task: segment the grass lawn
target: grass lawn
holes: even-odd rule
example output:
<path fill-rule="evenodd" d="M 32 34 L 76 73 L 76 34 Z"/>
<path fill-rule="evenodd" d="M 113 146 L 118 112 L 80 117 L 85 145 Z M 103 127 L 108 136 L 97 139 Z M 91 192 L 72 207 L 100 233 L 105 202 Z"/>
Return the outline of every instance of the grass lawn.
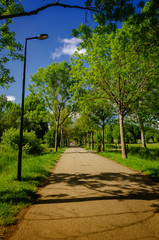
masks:
<path fill-rule="evenodd" d="M 159 143 L 150 143 L 152 144 L 147 144 L 147 148 L 145 149 L 144 150 L 141 146 L 141 144 L 129 144 L 128 147 L 128 158 L 126 159 L 122 159 L 121 154 L 121 152 L 107 151 L 103 152 L 99 152 L 98 154 L 105 157 L 112 159 L 119 163 L 123 165 L 131 168 L 135 170 L 143 173 L 147 175 L 157 181 L 159 181 Z"/>
<path fill-rule="evenodd" d="M 38 156 L 33 156 L 23 155 L 22 164 L 22 182 L 17 181 L 17 159 L 18 153 L 10 149 L 7 150 L 0 146 L 0 226 L 12 224 L 16 221 L 16 217 L 18 213 L 22 208 L 26 208 L 31 204 L 36 192 L 38 187 L 42 181 L 47 178 L 56 161 L 60 158 L 61 153 L 63 153 L 65 149 L 60 150 L 56 153 L 50 153 Z M 0 238 L 1 240 L 1 235 Z"/>

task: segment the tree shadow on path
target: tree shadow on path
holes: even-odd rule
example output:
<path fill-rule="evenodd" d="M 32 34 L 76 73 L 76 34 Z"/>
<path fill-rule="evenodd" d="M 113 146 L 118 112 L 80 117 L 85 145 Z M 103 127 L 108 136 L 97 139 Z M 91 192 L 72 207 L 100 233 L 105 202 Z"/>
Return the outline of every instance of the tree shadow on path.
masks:
<path fill-rule="evenodd" d="M 129 199 L 157 200 L 159 199 L 159 187 L 157 183 L 153 182 L 146 177 L 140 174 L 130 174 L 121 172 L 119 173 L 106 173 L 105 172 L 98 174 L 69 174 L 65 173 L 53 174 L 52 175 L 48 184 L 58 185 L 58 193 L 46 196 L 46 199 L 42 199 L 38 198 L 36 204 L 54 203 L 73 202 L 87 201 L 102 200 L 116 199 L 120 200 Z M 72 192 L 74 188 L 78 192 L 73 197 L 69 192 L 70 188 Z M 62 186 L 66 186 L 64 190 L 62 190 Z M 85 189 L 85 195 L 81 192 Z"/>

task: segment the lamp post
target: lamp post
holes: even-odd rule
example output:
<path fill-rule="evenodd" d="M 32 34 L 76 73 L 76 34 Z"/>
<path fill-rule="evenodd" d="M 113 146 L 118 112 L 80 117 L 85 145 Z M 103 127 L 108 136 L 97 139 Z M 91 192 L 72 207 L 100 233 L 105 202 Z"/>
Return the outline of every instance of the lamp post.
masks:
<path fill-rule="evenodd" d="M 18 170 L 17 177 L 20 182 L 21 180 L 21 176 L 22 160 L 22 150 L 23 134 L 23 123 L 24 107 L 24 103 L 25 87 L 25 79 L 26 65 L 26 61 L 27 45 L 27 41 L 33 39 L 35 39 L 44 40 L 48 38 L 48 35 L 46 34 L 42 34 L 40 35 L 35 37 L 27 38 L 25 40 L 25 45 L 24 60 L 23 77 L 22 94 L 21 110 L 21 114 L 20 131 L 20 138 L 19 147 L 18 164 Z"/>

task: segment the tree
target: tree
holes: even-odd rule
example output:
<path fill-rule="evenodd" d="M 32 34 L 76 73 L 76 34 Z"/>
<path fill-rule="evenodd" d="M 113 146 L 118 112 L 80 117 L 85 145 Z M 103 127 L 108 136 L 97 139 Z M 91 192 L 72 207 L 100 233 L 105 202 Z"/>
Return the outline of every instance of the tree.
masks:
<path fill-rule="evenodd" d="M 30 91 L 32 92 L 44 100 L 47 107 L 51 112 L 49 113 L 51 114 L 56 125 L 55 147 L 55 151 L 57 151 L 58 141 L 58 132 L 59 126 L 63 124 L 63 123 L 71 113 L 73 110 L 73 105 L 70 101 L 71 95 L 69 91 L 71 85 L 70 74 L 69 76 L 70 66 L 65 62 L 61 62 L 63 63 L 53 63 L 46 68 L 39 68 L 37 72 L 31 77 L 31 81 L 34 83 L 30 86 Z"/>
<path fill-rule="evenodd" d="M 7 100 L 7 97 L 4 95 L 0 95 L 0 138 L 5 130 L 9 130 L 7 129 L 13 128 L 17 129 L 19 127 L 20 121 L 20 105 Z"/>
<path fill-rule="evenodd" d="M 77 58 L 73 61 L 74 74 L 77 75 L 76 70 L 78 73 L 78 78 L 81 84 L 87 83 L 92 88 L 96 88 L 100 93 L 101 97 L 110 101 L 114 109 L 119 116 L 120 133 L 122 149 L 122 158 L 127 158 L 126 153 L 123 120 L 133 105 L 143 97 L 146 91 L 151 88 L 152 80 L 156 81 L 158 75 L 157 72 L 157 61 L 156 46 L 146 51 L 142 51 L 142 48 L 140 36 L 134 29 L 134 33 L 136 33 L 136 39 L 132 33 L 132 26 L 125 22 L 122 29 L 117 29 L 116 31 L 109 34 L 101 32 L 92 35 L 85 45 L 86 49 L 86 54 L 76 54 Z M 83 65 L 86 61 L 89 66 L 88 69 Z M 79 82 L 75 87 L 79 86 Z M 137 42 L 139 37 L 139 43 Z"/>
<path fill-rule="evenodd" d="M 106 0 L 95 0 L 97 1 L 90 0 L 86 0 L 83 5 L 78 6 L 76 5 L 70 5 L 66 3 L 60 3 L 60 0 L 55 0 L 57 1 L 51 3 L 47 3 L 42 6 L 38 7 L 35 9 L 28 12 L 25 11 L 22 4 L 18 1 L 14 0 L 4 1 L 6 0 L 0 0 L 1 5 L 0 6 L 0 20 L 2 20 L 0 30 L 1 34 L 0 43 L 0 51 L 5 49 L 9 50 L 8 57 L 5 56 L 0 58 L 0 86 L 4 87 L 8 87 L 10 83 L 14 82 L 14 78 L 10 76 L 10 72 L 5 65 L 10 59 L 11 56 L 13 60 L 18 59 L 24 59 L 20 53 L 22 49 L 22 44 L 16 43 L 15 39 L 16 33 L 14 32 L 10 32 L 9 28 L 9 24 L 12 23 L 12 19 L 18 17 L 35 15 L 42 11 L 51 7 L 62 7 L 67 8 L 87 10 L 94 14 L 95 19 L 99 24 L 103 24 L 106 22 L 112 25 L 112 21 L 122 21 L 132 14 L 136 13 L 133 4 L 133 0 L 121 0 L 123 1 L 114 0 L 110 2 Z"/>
<path fill-rule="evenodd" d="M 86 145 L 86 137 L 85 139 L 87 132 L 87 125 L 86 127 L 84 116 L 83 116 L 79 113 L 77 114 L 79 115 L 74 117 L 74 121 L 72 125 L 71 139 L 73 139 L 77 144 L 81 145 L 85 144 L 83 145 Z"/>
<path fill-rule="evenodd" d="M 48 112 L 45 105 L 44 100 L 41 98 L 37 98 L 39 97 L 34 94 L 30 94 L 25 98 L 24 115 L 24 129 L 28 130 L 30 132 L 31 130 L 35 131 L 36 134 L 38 138 L 43 138 L 43 137 L 48 130 Z"/>
<path fill-rule="evenodd" d="M 72 127 L 73 123 L 71 114 L 60 127 L 60 149 L 66 145 L 68 146 L 68 143 L 70 139 L 71 141 Z"/>
<path fill-rule="evenodd" d="M 8 129 L 13 128 L 18 129 L 20 124 L 20 115 L 21 111 L 20 108 L 20 104 L 13 103 L 10 101 L 8 101 L 7 104 L 6 108 L 3 115 L 4 127 L 6 129 Z"/>
<path fill-rule="evenodd" d="M 110 106 L 106 103 L 108 102 L 104 102 L 94 99 L 96 100 L 91 103 L 91 106 L 88 106 L 89 110 L 88 115 L 93 122 L 93 123 L 98 125 L 101 126 L 102 130 L 102 149 L 103 153 L 105 149 L 104 145 L 105 145 L 104 139 L 105 140 L 104 134 L 105 132 L 105 126 L 112 120 L 113 116 L 111 109 L 110 111 Z"/>

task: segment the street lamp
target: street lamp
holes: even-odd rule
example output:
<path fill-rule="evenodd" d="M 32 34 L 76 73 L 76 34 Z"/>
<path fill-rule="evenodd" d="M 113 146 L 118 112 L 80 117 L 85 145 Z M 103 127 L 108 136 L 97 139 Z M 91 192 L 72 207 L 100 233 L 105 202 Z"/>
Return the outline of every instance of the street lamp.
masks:
<path fill-rule="evenodd" d="M 27 40 L 35 39 L 44 40 L 48 38 L 48 35 L 46 34 L 42 34 L 40 35 L 35 37 L 27 38 L 25 40 L 25 45 L 24 60 L 23 77 L 22 95 L 21 110 L 21 114 L 20 131 L 20 138 L 19 147 L 18 164 L 18 172 L 17 177 L 20 182 L 21 180 L 21 174 L 22 158 L 22 150 L 23 134 L 23 122 L 24 106 L 24 102 L 25 86 L 25 79 L 26 65 L 26 61 L 27 45 Z"/>

